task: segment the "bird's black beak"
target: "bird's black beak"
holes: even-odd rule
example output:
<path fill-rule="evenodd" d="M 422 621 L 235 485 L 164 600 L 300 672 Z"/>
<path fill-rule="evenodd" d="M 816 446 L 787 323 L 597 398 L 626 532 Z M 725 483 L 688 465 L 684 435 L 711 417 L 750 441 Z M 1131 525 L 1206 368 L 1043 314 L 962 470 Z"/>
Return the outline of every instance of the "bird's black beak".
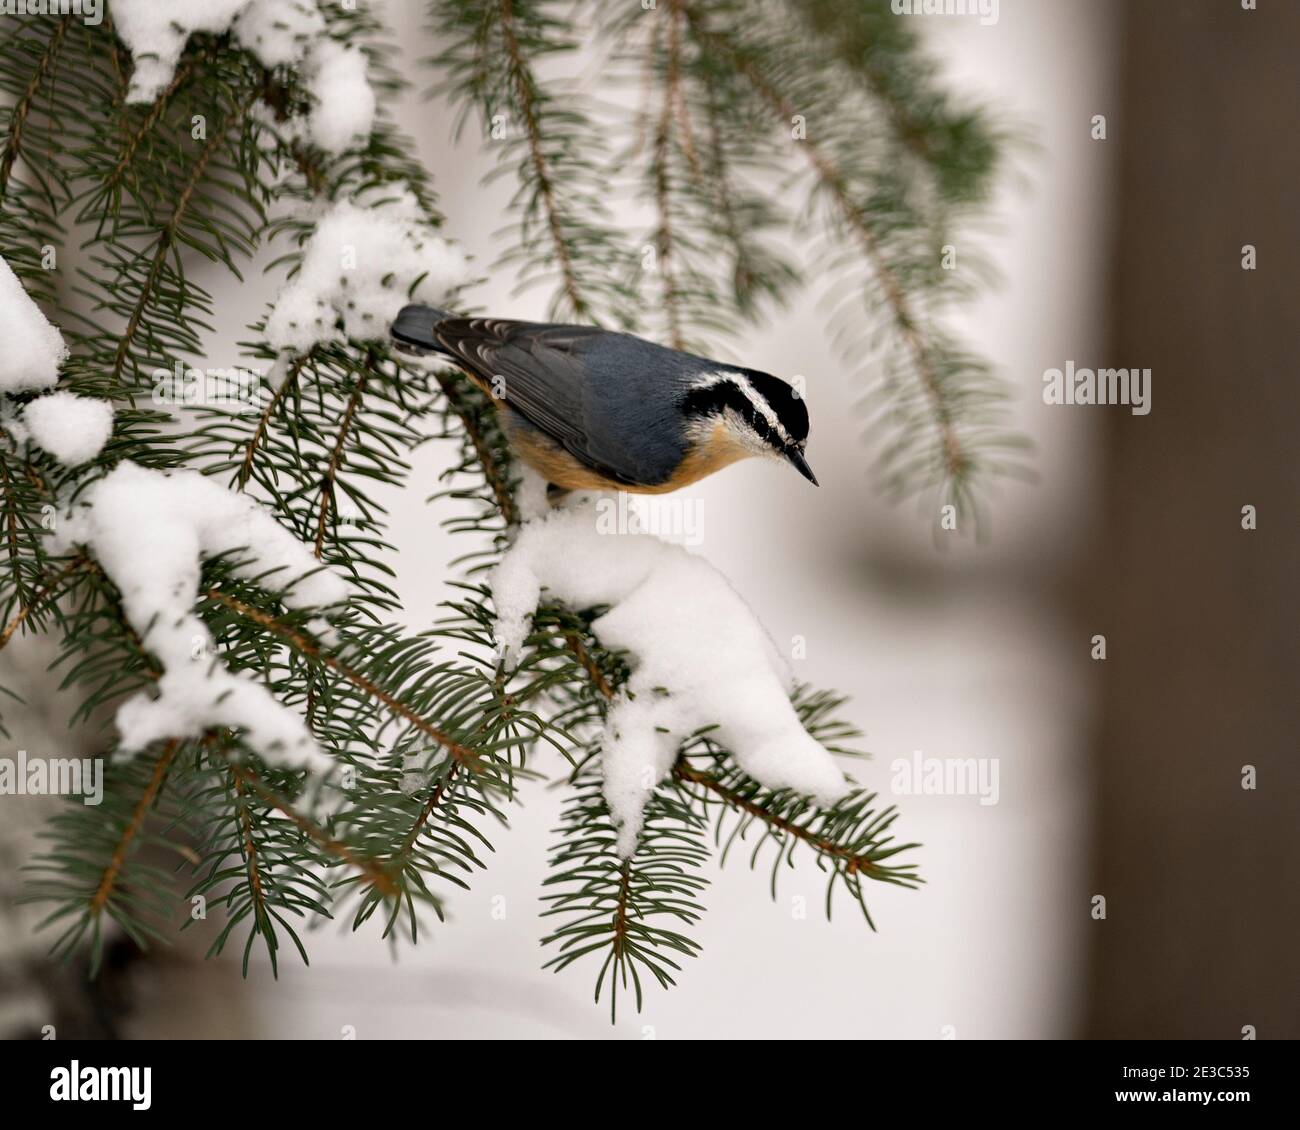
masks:
<path fill-rule="evenodd" d="M 818 481 L 802 451 L 796 447 L 788 447 L 784 452 L 786 459 L 807 479 L 815 486 L 819 485 Z"/>

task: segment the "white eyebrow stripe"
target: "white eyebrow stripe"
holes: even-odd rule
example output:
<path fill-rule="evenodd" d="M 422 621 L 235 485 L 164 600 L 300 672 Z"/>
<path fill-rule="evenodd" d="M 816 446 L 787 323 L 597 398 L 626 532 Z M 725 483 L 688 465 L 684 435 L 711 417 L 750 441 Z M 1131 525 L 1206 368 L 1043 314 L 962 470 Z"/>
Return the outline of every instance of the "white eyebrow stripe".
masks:
<path fill-rule="evenodd" d="M 730 382 L 740 390 L 778 436 L 785 445 L 792 443 L 791 437 L 770 405 L 752 386 L 747 377 L 740 373 L 732 371 L 721 370 L 707 375 L 692 383 L 692 389 L 706 389 L 724 382 Z"/>

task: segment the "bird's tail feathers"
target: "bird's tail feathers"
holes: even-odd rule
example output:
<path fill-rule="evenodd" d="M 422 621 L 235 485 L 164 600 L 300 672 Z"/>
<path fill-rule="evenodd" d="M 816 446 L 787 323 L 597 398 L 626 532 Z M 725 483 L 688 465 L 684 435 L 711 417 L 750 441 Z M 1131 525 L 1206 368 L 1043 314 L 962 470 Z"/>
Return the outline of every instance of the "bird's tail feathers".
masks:
<path fill-rule="evenodd" d="M 432 352 L 447 353 L 434 334 L 434 329 L 439 322 L 454 316 L 451 312 L 431 306 L 415 304 L 405 306 L 398 314 L 389 332 L 398 351 L 419 354 Z"/>

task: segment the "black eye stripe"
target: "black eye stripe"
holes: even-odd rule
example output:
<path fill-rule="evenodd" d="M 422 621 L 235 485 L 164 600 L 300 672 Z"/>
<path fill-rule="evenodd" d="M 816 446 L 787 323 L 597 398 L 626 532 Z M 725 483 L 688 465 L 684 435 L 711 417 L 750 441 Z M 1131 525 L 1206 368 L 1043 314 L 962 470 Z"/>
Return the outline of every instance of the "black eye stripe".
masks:
<path fill-rule="evenodd" d="M 707 386 L 690 390 L 683 403 L 683 409 L 687 415 L 694 416 L 720 415 L 726 408 L 735 411 L 768 444 L 778 448 L 783 446 L 785 442 L 744 392 L 733 382 L 724 379 Z"/>
<path fill-rule="evenodd" d="M 752 407 L 740 389 L 728 381 L 718 381 L 707 386 L 694 388 L 688 391 L 683 403 L 683 410 L 689 415 L 700 416 L 718 414 L 728 407 L 743 413 L 746 407 L 752 412 Z"/>

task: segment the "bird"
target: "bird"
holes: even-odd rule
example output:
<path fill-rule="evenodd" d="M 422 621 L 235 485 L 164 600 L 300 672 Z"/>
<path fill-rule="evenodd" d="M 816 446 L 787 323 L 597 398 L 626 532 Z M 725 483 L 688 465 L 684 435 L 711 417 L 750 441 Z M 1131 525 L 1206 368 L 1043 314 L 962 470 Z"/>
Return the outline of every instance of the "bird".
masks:
<path fill-rule="evenodd" d="M 460 316 L 425 304 L 401 308 L 390 329 L 393 345 L 400 352 L 421 356 L 438 354 L 448 358 L 496 403 L 512 450 L 556 489 L 660 494 L 687 486 L 741 459 L 756 456 L 784 460 L 815 485 L 819 484 L 805 456 L 810 422 L 805 401 L 796 388 L 778 377 L 658 345 L 630 334 L 586 326 Z"/>

